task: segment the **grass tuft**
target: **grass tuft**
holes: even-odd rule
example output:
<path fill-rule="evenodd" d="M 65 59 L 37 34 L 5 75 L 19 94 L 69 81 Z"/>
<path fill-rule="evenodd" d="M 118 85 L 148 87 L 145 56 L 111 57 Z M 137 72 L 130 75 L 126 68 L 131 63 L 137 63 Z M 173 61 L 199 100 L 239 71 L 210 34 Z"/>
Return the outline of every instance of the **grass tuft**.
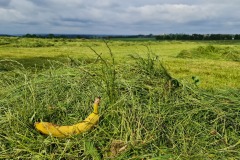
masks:
<path fill-rule="evenodd" d="M 110 158 L 117 159 L 225 159 L 229 158 L 236 159 L 240 156 L 240 146 L 239 139 L 240 121 L 239 117 L 240 109 L 240 102 L 239 89 L 223 91 L 208 92 L 190 84 L 184 83 L 173 77 L 155 55 L 148 52 L 146 58 L 136 55 L 132 55 L 133 63 L 116 63 L 112 51 L 106 42 L 109 52 L 101 54 L 90 48 L 96 55 L 95 59 L 85 60 L 70 58 L 69 63 L 56 62 L 50 60 L 51 66 L 46 68 L 33 70 L 25 67 L 19 62 L 8 64 L 13 67 L 9 70 L 0 73 L 2 77 L 0 83 L 1 88 L 0 97 L 0 159 L 106 159 Z M 83 120 L 92 110 L 92 104 L 94 97 L 102 95 L 102 101 L 100 109 L 101 120 L 98 126 L 89 132 L 66 139 L 60 139 L 42 135 L 34 129 L 33 124 L 37 121 L 41 120 L 63 125 L 71 125 Z"/>

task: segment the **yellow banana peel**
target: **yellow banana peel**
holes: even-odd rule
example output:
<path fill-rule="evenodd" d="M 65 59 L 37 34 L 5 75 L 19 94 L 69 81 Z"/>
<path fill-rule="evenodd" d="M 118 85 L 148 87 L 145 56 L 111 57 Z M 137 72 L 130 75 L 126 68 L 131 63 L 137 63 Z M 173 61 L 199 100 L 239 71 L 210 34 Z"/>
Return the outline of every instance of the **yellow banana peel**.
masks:
<path fill-rule="evenodd" d="M 69 126 L 62 126 L 56 125 L 52 123 L 48 122 L 36 122 L 35 125 L 36 130 L 37 130 L 42 133 L 48 135 L 55 137 L 60 137 L 62 138 L 71 136 L 79 134 L 85 132 L 89 130 L 97 124 L 99 120 L 98 108 L 100 103 L 100 97 L 99 97 L 97 98 L 96 98 L 94 103 L 93 106 L 94 109 L 92 113 L 83 121 L 79 123 Z"/>

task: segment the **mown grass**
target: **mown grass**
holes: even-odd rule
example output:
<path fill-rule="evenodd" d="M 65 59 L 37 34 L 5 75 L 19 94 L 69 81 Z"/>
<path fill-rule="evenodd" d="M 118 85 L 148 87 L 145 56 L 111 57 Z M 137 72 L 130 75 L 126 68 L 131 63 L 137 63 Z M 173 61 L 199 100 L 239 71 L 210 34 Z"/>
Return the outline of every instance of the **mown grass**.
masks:
<path fill-rule="evenodd" d="M 190 52 L 200 47 L 205 48 L 210 45 L 216 48 L 229 48 L 238 51 L 239 49 L 239 41 L 108 41 L 108 45 L 114 54 L 116 63 L 135 63 L 128 56 L 132 54 L 138 54 L 144 57 L 147 57 L 145 53 L 149 50 L 161 58 L 168 69 L 175 77 L 189 81 L 191 81 L 191 76 L 198 76 L 201 82 L 198 87 L 211 90 L 217 88 L 227 89 L 229 87 L 240 88 L 240 66 L 239 62 L 223 59 L 225 58 L 217 59 L 212 59 L 207 55 L 202 56 L 202 58 L 193 58 L 189 59 L 176 57 L 184 50 Z M 108 53 L 108 49 L 102 40 L 67 39 L 47 39 L 25 38 L 8 37 L 4 38 L 1 37 L 0 54 L 0 60 L 15 60 L 21 62 L 26 68 L 30 68 L 36 64 L 37 66 L 42 67 L 42 63 L 48 65 L 48 60 L 56 60 L 68 64 L 69 58 L 82 60 L 86 62 L 95 58 L 95 55 L 90 48 L 91 47 L 95 49 L 100 54 L 102 54 L 103 58 L 108 59 L 103 53 Z M 45 45 L 34 47 L 37 42 Z"/>
<path fill-rule="evenodd" d="M 239 117 L 240 105 L 239 88 L 215 88 L 213 92 L 207 91 L 203 88 L 195 86 L 194 83 L 186 81 L 177 77 L 177 73 L 171 72 L 166 65 L 172 63 L 162 62 L 162 57 L 155 53 L 149 48 L 139 54 L 135 52 L 128 57 L 129 61 L 123 64 L 108 42 L 103 52 L 99 52 L 98 47 L 89 47 L 90 57 L 69 57 L 44 60 L 44 64 L 31 65 L 17 59 L 5 59 L 0 62 L 6 68 L 0 72 L 1 76 L 0 83 L 1 88 L 0 93 L 0 159 L 122 159 L 237 159 L 240 155 L 239 138 L 240 121 Z M 100 109 L 101 120 L 97 127 L 87 133 L 64 139 L 55 138 L 42 135 L 34 129 L 34 122 L 42 120 L 64 125 L 74 124 L 84 119 L 92 110 L 92 102 L 96 96 L 102 96 L 102 101 Z M 172 58 L 173 66 L 177 66 L 176 62 L 184 61 Z M 190 64 L 201 63 L 199 61 Z M 200 68 L 196 66 L 191 68 Z"/>
<path fill-rule="evenodd" d="M 201 46 L 195 49 L 189 50 L 191 51 L 186 50 L 182 50 L 178 55 L 177 57 L 180 58 L 200 58 L 220 60 L 224 60 L 235 61 L 239 62 L 240 60 L 240 51 L 235 47 L 217 47 L 210 45 L 209 46 L 203 47 Z"/>

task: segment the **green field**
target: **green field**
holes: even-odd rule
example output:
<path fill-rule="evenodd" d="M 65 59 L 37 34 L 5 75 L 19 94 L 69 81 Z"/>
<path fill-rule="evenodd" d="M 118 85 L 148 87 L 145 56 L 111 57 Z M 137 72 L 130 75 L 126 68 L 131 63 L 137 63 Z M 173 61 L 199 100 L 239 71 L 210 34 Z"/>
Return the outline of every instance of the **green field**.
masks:
<path fill-rule="evenodd" d="M 240 41 L 174 41 L 134 40 L 128 41 L 121 39 L 110 40 L 64 39 L 59 38 L 53 39 L 9 37 L 0 37 L 0 129 L 0 159 L 237 159 L 240 155 L 240 96 Z M 92 111 L 91 102 L 98 96 L 102 96 L 102 101 L 100 110 L 101 120 L 96 128 L 86 133 L 68 138 L 62 139 L 42 135 L 34 129 L 34 123 L 38 121 L 49 121 L 57 124 L 66 125 L 74 124 L 84 119 Z"/>

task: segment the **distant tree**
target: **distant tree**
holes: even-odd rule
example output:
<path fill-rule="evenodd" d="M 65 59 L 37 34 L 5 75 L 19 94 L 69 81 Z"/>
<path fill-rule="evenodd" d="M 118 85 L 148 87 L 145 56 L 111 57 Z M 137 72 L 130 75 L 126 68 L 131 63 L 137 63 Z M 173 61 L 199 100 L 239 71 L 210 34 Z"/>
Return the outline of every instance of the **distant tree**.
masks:
<path fill-rule="evenodd" d="M 224 35 L 223 34 L 223 39 L 226 40 L 232 40 L 233 36 L 234 35 L 228 34 Z"/>
<path fill-rule="evenodd" d="M 29 33 L 25 35 L 22 37 L 30 38 L 34 38 L 39 37 L 35 34 L 29 34 Z"/>
<path fill-rule="evenodd" d="M 184 40 L 190 40 L 190 35 L 184 34 L 182 36 L 183 41 Z"/>
<path fill-rule="evenodd" d="M 152 38 L 153 36 L 153 34 L 150 34 L 146 36 Z"/>
<path fill-rule="evenodd" d="M 191 38 L 192 36 L 192 40 L 203 40 L 204 39 L 204 35 L 200 34 L 192 34 Z"/>
<path fill-rule="evenodd" d="M 232 40 L 233 38 L 236 39 L 240 39 L 240 35 L 224 34 L 195 34 L 189 35 L 191 34 L 163 34 L 165 35 L 160 35 L 156 36 L 156 40 Z"/>
<path fill-rule="evenodd" d="M 48 34 L 47 38 L 55 38 L 55 35 L 53 34 Z"/>
<path fill-rule="evenodd" d="M 212 34 L 209 36 L 209 40 L 220 40 L 220 34 Z"/>
<path fill-rule="evenodd" d="M 238 34 L 237 33 L 234 37 L 235 40 L 240 40 L 240 35 Z"/>
<path fill-rule="evenodd" d="M 163 35 L 157 35 L 156 38 L 156 40 L 163 40 Z"/>
<path fill-rule="evenodd" d="M 171 40 L 171 35 L 164 35 L 164 40 Z"/>

